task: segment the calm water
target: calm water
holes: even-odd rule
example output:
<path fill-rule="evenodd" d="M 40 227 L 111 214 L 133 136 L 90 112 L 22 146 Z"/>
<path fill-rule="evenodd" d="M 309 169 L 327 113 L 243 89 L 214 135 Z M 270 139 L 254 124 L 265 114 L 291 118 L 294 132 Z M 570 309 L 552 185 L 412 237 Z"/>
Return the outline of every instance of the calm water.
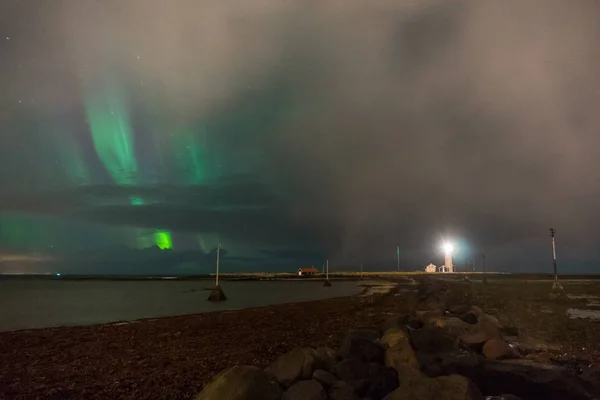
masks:
<path fill-rule="evenodd" d="M 228 298 L 227 302 L 213 303 L 206 301 L 209 294 L 205 289 L 212 287 L 213 283 L 208 281 L 105 281 L 11 280 L 0 282 L 0 331 L 74 325 L 83 325 L 198 313 L 222 310 L 248 308 L 282 303 L 306 301 L 351 295 L 361 291 L 357 281 L 334 281 L 332 287 L 325 288 L 322 281 L 224 281 L 221 285 Z"/>

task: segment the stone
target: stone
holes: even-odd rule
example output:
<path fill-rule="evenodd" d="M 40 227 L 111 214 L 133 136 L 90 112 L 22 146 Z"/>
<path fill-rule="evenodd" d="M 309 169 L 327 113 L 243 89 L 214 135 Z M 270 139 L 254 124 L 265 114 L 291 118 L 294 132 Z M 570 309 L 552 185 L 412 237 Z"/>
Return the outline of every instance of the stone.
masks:
<path fill-rule="evenodd" d="M 318 369 L 313 372 L 312 378 L 317 381 L 321 383 L 323 386 L 327 388 L 333 385 L 337 380 L 337 378 L 332 374 L 324 370 Z"/>
<path fill-rule="evenodd" d="M 400 365 L 405 365 L 410 368 L 415 370 L 419 370 L 420 366 L 410 342 L 408 335 L 402 329 L 394 328 L 385 332 L 381 340 L 382 344 L 386 347 L 385 354 L 385 365 L 393 368 L 400 373 Z"/>
<path fill-rule="evenodd" d="M 196 400 L 219 400 L 223 399 L 236 400 L 253 400 L 257 399 L 266 400 L 278 400 L 281 396 L 281 391 L 278 384 L 270 380 L 268 375 L 262 370 L 253 366 L 235 366 L 220 374 L 212 381 L 208 384 L 196 398 Z"/>
<path fill-rule="evenodd" d="M 486 397 L 486 400 L 523 400 L 523 399 L 517 396 L 510 394 L 502 394 L 498 396 L 490 396 Z"/>
<path fill-rule="evenodd" d="M 484 400 L 483 396 L 476 386 L 467 378 L 457 375 L 450 375 L 436 378 L 426 378 L 413 382 L 407 386 L 401 386 L 385 398 L 387 400 L 401 400 L 424 399 L 447 400 Z"/>
<path fill-rule="evenodd" d="M 357 328 L 349 330 L 346 336 L 359 337 L 364 338 L 370 341 L 374 341 L 378 340 L 381 336 L 381 332 L 377 329 L 373 328 Z"/>
<path fill-rule="evenodd" d="M 216 285 L 211 291 L 207 300 L 213 302 L 224 301 L 228 300 L 224 292 L 220 286 L 221 285 Z"/>
<path fill-rule="evenodd" d="M 445 375 L 458 374 L 472 379 L 476 379 L 478 373 L 485 360 L 482 356 L 474 351 L 466 349 L 458 349 L 451 352 L 439 353 L 417 353 L 417 358 L 421 366 L 422 373 L 430 377 L 435 377 Z"/>
<path fill-rule="evenodd" d="M 409 331 L 410 342 L 415 351 L 427 353 L 431 353 L 450 352 L 458 349 L 459 347 L 458 341 L 445 333 L 441 330 L 430 326 L 424 326 L 423 328 Z"/>
<path fill-rule="evenodd" d="M 267 373 L 275 378 L 283 387 L 288 387 L 297 381 L 302 380 L 310 379 L 315 370 L 324 367 L 324 363 L 320 358 L 315 350 L 308 348 L 297 348 L 280 356 L 266 369 Z"/>
<path fill-rule="evenodd" d="M 338 361 L 338 357 L 336 351 L 328 347 L 320 347 L 314 350 L 317 355 L 323 363 L 324 367 L 327 371 L 331 371 L 331 367 Z"/>
<path fill-rule="evenodd" d="M 460 317 L 462 321 L 463 321 L 469 324 L 475 324 L 478 322 L 478 318 L 475 314 L 471 312 L 467 312 Z"/>
<path fill-rule="evenodd" d="M 469 325 L 468 330 L 460 336 L 461 342 L 467 345 L 478 347 L 483 345 L 486 342 L 491 339 L 500 338 L 500 333 L 498 327 L 491 323 L 487 321 L 483 320 L 479 320 L 477 324 L 473 325 Z"/>
<path fill-rule="evenodd" d="M 338 363 L 333 366 L 332 371 L 335 376 L 344 381 L 349 382 L 361 379 L 367 377 L 369 374 L 368 365 L 360 360 L 354 359 L 345 359 Z"/>
<path fill-rule="evenodd" d="M 454 315 L 459 317 L 471 311 L 471 306 L 469 305 L 464 304 L 460 304 L 452 307 L 450 307 L 449 311 Z"/>
<path fill-rule="evenodd" d="M 518 352 L 506 342 L 503 340 L 498 338 L 494 338 L 487 341 L 484 345 L 482 350 L 482 354 L 488 359 L 492 360 L 496 359 L 509 358 L 519 358 Z"/>
<path fill-rule="evenodd" d="M 359 400 L 359 398 L 356 394 L 352 386 L 342 380 L 338 380 L 329 388 L 328 395 L 330 400 Z"/>
<path fill-rule="evenodd" d="M 457 317 L 436 317 L 430 319 L 428 323 L 435 328 L 442 329 L 444 332 L 453 337 L 460 337 L 471 329 L 471 325 Z"/>
<path fill-rule="evenodd" d="M 322 385 L 318 382 L 314 380 L 304 380 L 296 383 L 289 387 L 283 394 L 281 398 L 283 400 L 327 400 L 327 395 Z"/>
<path fill-rule="evenodd" d="M 428 323 L 430 319 L 444 316 L 444 314 L 442 310 L 438 308 L 439 309 L 433 309 L 419 310 L 415 311 L 415 319 L 416 319 L 424 323 Z"/>
<path fill-rule="evenodd" d="M 476 383 L 485 392 L 493 395 L 503 393 L 509 388 L 512 394 L 525 398 L 556 400 L 562 399 L 585 400 L 599 398 L 598 388 L 580 377 L 570 373 L 564 368 L 552 365 L 536 363 L 528 360 L 497 360 L 486 362 Z"/>
<path fill-rule="evenodd" d="M 390 329 L 395 328 L 401 328 L 409 321 L 407 321 L 405 316 L 397 315 L 387 317 L 384 322 L 381 324 L 380 328 L 381 332 L 385 332 Z"/>
<path fill-rule="evenodd" d="M 349 333 L 344 339 L 338 351 L 339 358 L 355 358 L 362 361 L 369 362 L 379 362 L 383 363 L 384 357 L 384 350 L 382 346 L 367 338 Z"/>
<path fill-rule="evenodd" d="M 365 387 L 366 390 L 359 391 L 363 396 L 363 400 L 377 400 L 381 399 L 398 388 L 399 384 L 398 373 L 394 368 L 385 367 L 374 376 L 369 378 L 368 383 Z"/>

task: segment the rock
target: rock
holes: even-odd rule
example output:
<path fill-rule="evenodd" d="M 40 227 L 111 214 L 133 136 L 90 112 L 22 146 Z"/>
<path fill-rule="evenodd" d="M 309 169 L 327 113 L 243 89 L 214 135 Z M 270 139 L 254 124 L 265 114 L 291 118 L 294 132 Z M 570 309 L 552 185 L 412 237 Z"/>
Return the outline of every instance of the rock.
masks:
<path fill-rule="evenodd" d="M 449 311 L 454 315 L 459 317 L 471 311 L 471 305 L 462 304 L 451 307 L 450 307 Z"/>
<path fill-rule="evenodd" d="M 324 370 L 318 369 L 313 372 L 312 378 L 317 381 L 321 383 L 326 388 L 331 386 L 336 382 L 337 378 L 332 374 Z"/>
<path fill-rule="evenodd" d="M 457 375 L 451 375 L 434 378 L 425 378 L 414 382 L 407 386 L 403 385 L 386 397 L 385 400 L 401 400 L 424 399 L 447 400 L 483 400 L 484 397 L 474 384 L 467 378 Z"/>
<path fill-rule="evenodd" d="M 395 328 L 401 328 L 408 322 L 404 316 L 396 315 L 394 315 L 389 317 L 382 323 L 380 328 L 381 332 L 385 332 L 390 329 Z"/>
<path fill-rule="evenodd" d="M 354 389 L 347 383 L 338 379 L 329 389 L 328 394 L 330 400 L 359 400 L 358 396 L 355 393 Z"/>
<path fill-rule="evenodd" d="M 330 371 L 332 366 L 337 363 L 338 359 L 336 351 L 328 347 L 320 347 L 315 350 L 317 355 L 323 363 L 327 371 Z"/>
<path fill-rule="evenodd" d="M 257 399 L 266 400 L 278 400 L 281 396 L 281 391 L 278 384 L 270 380 L 268 375 L 259 368 L 252 366 L 235 366 L 220 374 L 211 382 L 207 385 L 204 389 L 196 398 L 198 400 L 219 400 L 223 399 L 234 400 L 253 400 Z"/>
<path fill-rule="evenodd" d="M 459 349 L 452 352 L 427 354 L 425 353 L 417 353 L 417 358 L 421 366 L 422 373 L 430 377 L 435 377 L 445 375 L 458 374 L 475 380 L 480 369 L 485 360 L 481 355 L 473 351 L 463 349 Z"/>
<path fill-rule="evenodd" d="M 338 363 L 333 366 L 332 370 L 333 374 L 342 380 L 349 382 L 361 379 L 367 377 L 369 374 L 368 365 L 363 362 L 356 359 L 345 359 Z"/>
<path fill-rule="evenodd" d="M 346 336 L 361 337 L 373 342 L 374 341 L 375 341 L 381 337 L 381 333 L 379 329 L 371 328 L 355 328 L 357 329 L 352 329 L 348 332 Z"/>
<path fill-rule="evenodd" d="M 324 367 L 324 363 L 320 358 L 315 350 L 308 348 L 297 348 L 279 357 L 266 369 L 267 373 L 275 378 L 283 387 L 288 387 L 299 380 L 303 380 L 310 379 L 314 370 Z"/>
<path fill-rule="evenodd" d="M 481 374 L 477 381 L 478 386 L 486 393 L 495 394 L 503 393 L 508 387 L 513 394 L 526 398 L 557 400 L 561 399 L 584 400 L 598 398 L 597 388 L 577 375 L 571 374 L 563 368 L 551 365 L 534 363 L 528 360 L 505 360 L 503 361 L 489 361 L 485 363 Z"/>
<path fill-rule="evenodd" d="M 383 363 L 384 357 L 384 351 L 383 347 L 364 337 L 355 335 L 351 333 L 344 338 L 337 354 L 343 359 L 350 358 L 355 358 L 362 361 L 369 362 L 379 362 Z"/>
<path fill-rule="evenodd" d="M 484 345 L 482 350 L 482 354 L 488 359 L 492 360 L 496 359 L 509 358 L 519 358 L 518 352 L 506 342 L 503 340 L 498 338 L 494 338 L 487 341 Z"/>
<path fill-rule="evenodd" d="M 396 328 L 386 331 L 381 341 L 386 348 L 385 353 L 385 365 L 391 367 L 400 372 L 400 365 L 404 365 L 415 370 L 419 370 L 420 366 L 407 334 L 401 329 Z"/>
<path fill-rule="evenodd" d="M 283 400 L 327 400 L 327 395 L 322 385 L 318 382 L 314 380 L 304 380 L 296 383 L 289 387 L 283 394 L 281 398 Z"/>
<path fill-rule="evenodd" d="M 458 375 L 453 375 L 443 376 L 433 379 L 441 386 L 437 396 L 433 397 L 436 399 L 452 400 L 456 399 L 465 400 L 483 400 L 484 397 L 480 391 L 469 378 Z"/>
<path fill-rule="evenodd" d="M 412 347 L 417 351 L 427 353 L 431 353 L 450 352 L 458 349 L 459 347 L 457 340 L 448 335 L 441 330 L 430 326 L 424 326 L 423 328 L 410 331 L 409 336 Z"/>
<path fill-rule="evenodd" d="M 398 373 L 394 368 L 385 367 L 375 376 L 369 378 L 369 384 L 365 386 L 367 390 L 360 391 L 359 393 L 363 394 L 363 400 L 377 400 L 381 399 L 398 388 L 399 384 Z"/>
<path fill-rule="evenodd" d="M 467 312 L 460 317 L 462 321 L 463 321 L 469 324 L 475 324 L 478 322 L 478 318 L 475 314 L 471 312 Z"/>
<path fill-rule="evenodd" d="M 523 400 L 523 399 L 517 396 L 510 394 L 501 394 L 503 395 L 495 396 L 490 396 L 486 397 L 486 400 Z"/>
<path fill-rule="evenodd" d="M 484 343 L 491 339 L 500 338 L 499 329 L 493 324 L 489 322 L 484 320 L 480 320 L 477 324 L 473 325 L 469 325 L 468 330 L 460 336 L 460 339 L 464 344 L 472 346 L 483 346 Z"/>
<path fill-rule="evenodd" d="M 442 310 L 438 308 L 439 309 L 433 309 L 419 310 L 415 311 L 415 319 L 416 319 L 424 323 L 430 322 L 429 321 L 429 320 L 434 318 L 443 317 L 444 315 L 443 311 Z"/>
<path fill-rule="evenodd" d="M 471 325 L 464 321 L 458 318 L 454 317 L 436 317 L 430 319 L 428 323 L 432 326 L 436 328 L 442 329 L 444 332 L 453 337 L 460 337 L 471 329 Z"/>

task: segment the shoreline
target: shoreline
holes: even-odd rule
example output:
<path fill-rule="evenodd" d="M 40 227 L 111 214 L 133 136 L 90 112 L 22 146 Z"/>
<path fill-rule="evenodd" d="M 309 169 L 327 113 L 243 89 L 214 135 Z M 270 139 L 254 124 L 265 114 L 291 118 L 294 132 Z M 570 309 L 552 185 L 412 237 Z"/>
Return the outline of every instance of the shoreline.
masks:
<path fill-rule="evenodd" d="M 0 333 L 0 398 L 61 398 L 103 399 L 108 398 L 140 399 L 151 398 L 191 398 L 219 371 L 232 364 L 247 363 L 266 366 L 273 358 L 298 346 L 335 346 L 346 330 L 354 327 L 378 324 L 386 311 L 410 310 L 414 295 L 407 293 L 397 296 L 392 295 L 401 284 L 385 294 L 378 293 L 365 297 L 358 294 L 322 300 L 274 305 L 248 309 L 220 311 L 182 316 L 147 319 L 137 323 L 96 325 L 50 328 Z"/>
<path fill-rule="evenodd" d="M 356 296 L 369 296 L 388 292 L 394 290 L 395 284 L 388 280 L 380 280 L 370 279 L 363 282 L 353 280 L 354 284 L 346 284 L 348 290 L 342 289 L 332 293 L 328 291 L 326 297 L 316 296 L 312 299 L 286 299 L 274 298 L 266 301 L 262 304 L 243 304 L 239 298 L 235 301 L 219 302 L 211 306 L 203 296 L 200 304 L 205 304 L 210 307 L 197 309 L 193 311 L 172 309 L 173 313 L 165 314 L 166 313 L 152 315 L 152 312 L 140 312 L 138 316 L 115 313 L 113 319 L 102 318 L 94 322 L 74 319 L 69 323 L 58 319 L 54 324 L 50 321 L 46 324 L 20 324 L 30 326 L 20 327 L 15 326 L 10 329 L 11 324 L 6 325 L 8 329 L 0 330 L 0 333 L 14 333 L 52 329 L 102 326 L 136 324 L 151 320 L 170 318 L 187 317 L 213 313 L 248 310 L 279 305 L 292 304 L 299 304 L 311 302 Z M 212 289 L 207 287 L 192 290 L 192 292 L 204 293 Z M 312 288 L 315 281 L 307 281 Z"/>

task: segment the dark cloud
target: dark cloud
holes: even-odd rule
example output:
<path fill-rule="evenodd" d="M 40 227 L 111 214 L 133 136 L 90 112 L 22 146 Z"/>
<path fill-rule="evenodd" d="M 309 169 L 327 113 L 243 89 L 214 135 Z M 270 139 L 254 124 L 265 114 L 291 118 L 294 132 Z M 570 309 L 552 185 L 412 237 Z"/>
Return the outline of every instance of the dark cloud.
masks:
<path fill-rule="evenodd" d="M 9 1 L 0 7 L 1 36 L 12 36 L 0 43 L 1 74 L 0 119 L 1 139 L 0 199 L 3 210 L 52 213 L 110 224 L 215 233 L 237 240 L 285 248 L 316 247 L 340 263 L 356 263 L 358 259 L 394 260 L 397 243 L 404 249 L 403 258 L 409 266 L 437 256 L 436 247 L 443 237 L 464 238 L 473 254 L 482 251 L 522 254 L 537 262 L 541 249 L 530 240 L 546 241 L 548 227 L 556 227 L 565 243 L 592 243 L 600 234 L 593 222 L 598 213 L 600 171 L 594 166 L 599 140 L 600 115 L 596 111 L 600 96 L 599 4 L 594 1 L 509 1 L 505 2 L 423 1 L 333 1 L 296 5 L 275 0 L 159 3 L 132 1 L 36 3 L 35 10 Z M 119 76 L 131 95 L 132 115 L 140 148 L 150 148 L 150 140 L 168 142 L 173 127 L 203 123 L 211 156 L 224 172 L 216 180 L 187 188 L 169 181 L 178 171 L 168 171 L 151 183 L 119 188 L 110 183 L 87 138 L 83 149 L 94 172 L 91 186 L 53 189 L 54 178 L 42 164 L 41 140 L 32 133 L 31 120 L 56 120 L 57 131 L 70 120 L 75 132 L 83 131 L 81 87 L 101 80 L 108 72 Z M 161 165 L 156 154 L 143 150 L 138 158 L 147 176 Z M 134 208 L 125 201 L 141 194 L 148 203 Z M 222 180 L 228 174 L 237 176 L 230 183 Z"/>

